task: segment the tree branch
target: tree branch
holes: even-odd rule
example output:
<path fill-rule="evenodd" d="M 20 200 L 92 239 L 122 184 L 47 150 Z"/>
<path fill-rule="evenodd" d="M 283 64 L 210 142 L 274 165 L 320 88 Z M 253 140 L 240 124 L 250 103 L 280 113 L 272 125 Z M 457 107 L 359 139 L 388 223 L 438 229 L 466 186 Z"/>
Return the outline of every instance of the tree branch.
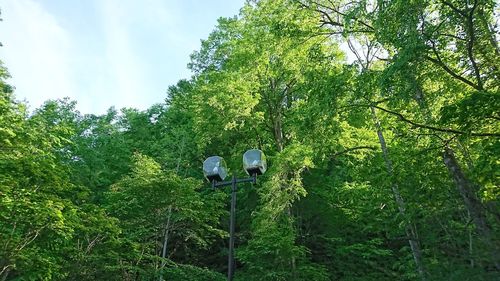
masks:
<path fill-rule="evenodd" d="M 331 11 L 341 16 L 346 17 L 347 15 L 339 10 L 339 9 L 333 6 L 335 5 L 331 2 L 329 3 L 333 5 L 331 7 L 317 2 L 315 1 L 310 1 L 310 2 L 318 7 L 325 9 L 324 11 L 320 9 L 316 8 L 314 10 L 323 14 L 328 14 L 328 11 Z M 353 20 L 364 26 L 373 32 L 375 29 L 371 25 L 356 17 L 352 17 Z M 312 7 L 309 5 L 305 4 L 300 1 L 298 1 L 300 4 L 302 6 L 310 9 Z M 337 24 L 335 25 L 337 26 L 343 26 L 343 24 L 339 22 L 331 21 Z M 329 20 L 330 19 L 332 17 L 328 16 Z"/>
<path fill-rule="evenodd" d="M 378 106 L 376 105 L 372 105 L 373 107 L 395 116 L 396 116 L 402 121 L 410 124 L 416 127 L 421 128 L 442 132 L 451 133 L 462 135 L 467 135 L 479 137 L 500 137 L 500 133 L 481 133 L 483 132 L 478 133 L 470 132 L 470 133 L 453 129 L 442 128 L 421 124 L 417 123 L 409 119 L 408 119 L 401 114 Z"/>
<path fill-rule="evenodd" d="M 332 155 L 332 159 L 335 158 L 340 155 L 346 154 L 353 151 L 358 150 L 362 150 L 366 149 L 371 150 L 377 150 L 377 147 L 373 146 L 356 146 L 358 147 L 354 147 L 350 148 L 337 152 Z"/>
<path fill-rule="evenodd" d="M 459 9 L 452 4 L 446 1 L 442 0 L 441 3 L 447 6 L 453 10 L 454 12 L 463 17 L 467 17 L 466 16 L 465 12 Z"/>
<path fill-rule="evenodd" d="M 468 56 L 473 68 L 479 90 L 483 90 L 483 87 L 481 78 L 480 71 L 475 60 L 473 50 L 475 39 L 474 29 L 473 18 L 474 12 L 476 8 L 478 3 L 477 0 L 474 0 L 474 4 L 470 10 L 469 14 L 467 16 L 467 31 L 469 39 L 467 43 L 467 52 Z"/>
<path fill-rule="evenodd" d="M 474 89 L 481 90 L 476 84 L 465 78 L 456 73 L 452 70 L 442 61 L 437 52 L 434 48 L 433 48 L 436 58 L 433 58 L 427 55 L 424 57 L 428 60 L 440 67 L 444 70 L 449 74 L 455 78 L 470 86 L 474 88 Z"/>

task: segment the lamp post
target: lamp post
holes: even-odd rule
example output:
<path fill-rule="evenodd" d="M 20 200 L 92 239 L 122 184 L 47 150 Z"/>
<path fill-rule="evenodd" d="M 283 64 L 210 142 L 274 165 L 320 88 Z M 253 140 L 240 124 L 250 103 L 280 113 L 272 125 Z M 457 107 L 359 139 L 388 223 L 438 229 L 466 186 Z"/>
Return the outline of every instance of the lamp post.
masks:
<path fill-rule="evenodd" d="M 262 151 L 256 149 L 252 149 L 244 153 L 243 158 L 243 166 L 245 171 L 251 177 L 238 179 L 234 174 L 230 181 L 224 181 L 224 179 L 227 175 L 227 167 L 223 158 L 218 156 L 212 156 L 206 159 L 203 164 L 203 168 L 204 176 L 211 182 L 213 189 L 220 187 L 231 186 L 231 202 L 230 223 L 230 227 L 229 231 L 230 235 L 228 261 L 228 280 L 232 281 L 233 279 L 235 269 L 234 260 L 234 236 L 235 220 L 236 198 L 237 184 L 247 182 L 256 183 L 258 175 L 262 175 L 266 171 L 267 167 L 266 158 Z"/>

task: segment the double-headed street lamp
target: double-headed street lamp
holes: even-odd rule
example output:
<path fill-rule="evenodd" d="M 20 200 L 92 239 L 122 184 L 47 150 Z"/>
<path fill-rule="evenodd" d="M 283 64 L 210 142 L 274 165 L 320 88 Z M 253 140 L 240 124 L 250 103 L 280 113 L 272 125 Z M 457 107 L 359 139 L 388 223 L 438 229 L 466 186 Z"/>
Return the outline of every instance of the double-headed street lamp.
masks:
<path fill-rule="evenodd" d="M 231 198 L 230 229 L 229 251 L 228 260 L 228 280 L 232 281 L 234 274 L 234 239 L 235 217 L 237 183 L 250 182 L 255 185 L 258 174 L 261 175 L 267 170 L 266 158 L 263 152 L 257 149 L 253 149 L 245 152 L 243 156 L 243 166 L 245 171 L 251 177 L 239 179 L 233 174 L 231 181 L 224 181 L 224 179 L 227 175 L 227 167 L 223 158 L 218 156 L 212 156 L 206 159 L 203 164 L 203 168 L 204 176 L 211 182 L 214 189 L 218 187 L 231 186 L 232 197 Z"/>

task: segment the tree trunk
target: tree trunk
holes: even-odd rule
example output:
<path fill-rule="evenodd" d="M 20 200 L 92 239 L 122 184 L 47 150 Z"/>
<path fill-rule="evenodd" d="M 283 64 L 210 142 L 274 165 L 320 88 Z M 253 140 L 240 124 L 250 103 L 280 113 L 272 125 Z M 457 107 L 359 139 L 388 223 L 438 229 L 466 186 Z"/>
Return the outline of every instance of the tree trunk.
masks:
<path fill-rule="evenodd" d="M 179 175 L 180 167 L 183 155 L 183 152 L 185 144 L 185 135 L 182 137 L 181 146 L 179 150 L 179 153 L 177 161 L 176 170 L 176 174 Z"/>
<path fill-rule="evenodd" d="M 443 157 L 443 161 L 450 172 L 450 175 L 453 177 L 458 190 L 464 200 L 465 206 L 468 212 L 468 217 L 472 219 L 481 236 L 484 237 L 484 231 L 480 231 L 479 228 L 484 229 L 485 227 L 488 228 L 487 233 L 490 233 L 486 220 L 482 207 L 483 207 L 480 201 L 476 196 L 474 192 L 479 188 L 474 186 L 465 178 L 465 177 L 461 167 L 456 160 L 454 150 L 447 146 L 442 156 Z M 466 163 L 469 169 L 473 169 L 473 164 L 467 151 L 460 141 L 456 141 L 462 154 L 466 160 Z M 468 234 L 469 240 L 469 246 L 468 248 L 469 252 L 470 266 L 473 268 L 475 264 L 473 252 L 473 237 L 470 229 Z M 480 210 L 480 214 L 478 214 L 484 218 L 477 221 L 481 226 L 479 227 L 471 214 L 471 205 L 475 205 L 473 208 Z M 424 112 L 425 121 L 430 122 L 432 118 L 429 112 L 426 104 L 421 104 L 418 99 L 420 107 Z M 464 182 L 468 182 L 466 185 L 468 186 L 473 197 L 472 201 L 461 191 L 466 187 L 462 186 Z M 495 251 L 492 256 L 494 260 L 495 267 L 498 269 L 498 255 L 495 259 Z M 486 234 L 486 241 L 491 241 L 491 234 Z M 455 174 L 452 170 L 456 171 L 456 176 Z"/>
<path fill-rule="evenodd" d="M 400 214 L 404 218 L 405 222 L 405 233 L 409 243 L 418 273 L 422 280 L 426 281 L 426 275 L 423 264 L 422 260 L 422 256 L 420 246 L 417 239 L 417 233 L 416 228 L 410 221 L 406 221 L 406 205 L 403 198 L 400 193 L 398 185 L 394 177 L 393 165 L 388 152 L 384 136 L 382 130 L 380 122 L 376 115 L 375 108 L 371 106 L 372 117 L 376 127 L 378 137 L 386 167 L 387 172 L 392 181 L 391 188 L 394 197 Z"/>
<path fill-rule="evenodd" d="M 495 30 L 495 26 L 492 26 L 488 21 L 484 14 L 484 13 L 481 8 L 478 12 L 478 14 L 480 21 L 483 26 L 483 28 L 487 34 L 488 39 L 494 49 L 496 56 L 500 55 L 500 50 L 496 37 L 497 31 Z"/>
<path fill-rule="evenodd" d="M 458 189 L 458 190 L 464 201 L 466 208 L 470 215 L 478 233 L 487 247 L 491 252 L 491 256 L 493 260 L 493 264 L 497 270 L 500 270 L 499 252 L 498 246 L 492 241 L 491 229 L 487 221 L 485 211 L 483 206 L 476 194 L 477 187 L 469 180 L 463 172 L 462 169 L 456 159 L 453 152 L 449 147 L 445 147 L 443 154 L 443 160 Z"/>
<path fill-rule="evenodd" d="M 170 223 L 172 212 L 172 205 L 169 205 L 168 210 L 167 222 L 165 228 L 163 245 L 161 258 L 162 257 L 164 259 L 168 258 L 167 257 L 167 250 L 169 234 L 170 227 Z M 165 266 L 167 261 L 163 260 L 161 265 L 160 269 L 163 269 Z M 162 281 L 164 280 L 163 275 L 162 273 L 160 276 L 160 281 Z"/>
<path fill-rule="evenodd" d="M 468 230 L 469 242 L 469 249 L 470 263 L 470 267 L 473 268 L 474 268 L 475 265 L 474 256 L 473 239 L 472 230 L 469 226 Z M 470 219 L 470 212 L 468 215 Z"/>

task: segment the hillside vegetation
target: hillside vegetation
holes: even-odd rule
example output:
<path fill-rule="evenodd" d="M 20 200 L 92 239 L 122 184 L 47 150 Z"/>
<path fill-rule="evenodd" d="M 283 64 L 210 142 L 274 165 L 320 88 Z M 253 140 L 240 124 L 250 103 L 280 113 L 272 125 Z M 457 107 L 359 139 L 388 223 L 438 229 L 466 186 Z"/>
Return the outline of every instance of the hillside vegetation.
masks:
<path fill-rule="evenodd" d="M 111 108 L 103 115 L 81 114 L 70 99 L 50 100 L 32 112 L 15 98 L 14 85 L 7 85 L 8 70 L 2 66 L 0 88 L 0 280 L 226 280 L 230 189 L 212 190 L 203 177 L 201 164 L 210 155 L 224 156 L 233 175 L 244 176 L 241 160 L 243 152 L 256 147 L 267 155 L 269 168 L 256 185 L 239 185 L 236 226 L 236 281 L 290 280 L 500 280 L 500 73 L 496 0 L 386 0 L 382 1 L 306 0 L 249 0 L 235 18 L 223 18 L 191 57 L 192 77 L 169 87 L 164 101 L 144 110 Z"/>

